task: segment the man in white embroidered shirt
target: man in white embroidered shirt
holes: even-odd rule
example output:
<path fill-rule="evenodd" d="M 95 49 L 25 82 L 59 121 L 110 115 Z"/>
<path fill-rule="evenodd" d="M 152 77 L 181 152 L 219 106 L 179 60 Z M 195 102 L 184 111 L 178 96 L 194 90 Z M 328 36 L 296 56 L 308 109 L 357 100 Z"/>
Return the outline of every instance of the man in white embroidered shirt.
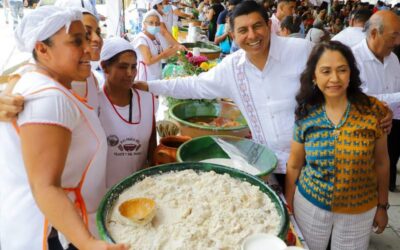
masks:
<path fill-rule="evenodd" d="M 266 145 L 275 152 L 278 158 L 278 166 L 274 173 L 286 173 L 285 165 L 290 149 L 290 142 L 292 137 L 294 120 L 295 96 L 299 86 L 299 77 L 304 68 L 309 54 L 313 45 L 308 41 L 302 39 L 279 37 L 270 32 L 271 24 L 265 11 L 254 1 L 245 1 L 236 7 L 231 16 L 231 25 L 235 41 L 242 49 L 226 57 L 215 67 L 208 71 L 197 76 L 167 80 L 151 81 L 147 83 L 149 91 L 159 95 L 170 96 L 183 99 L 192 98 L 198 98 L 213 99 L 219 97 L 231 98 L 236 103 L 245 117 L 252 133 L 253 141 Z"/>
<path fill-rule="evenodd" d="M 360 70 L 360 76 L 363 82 L 365 93 L 376 96 L 379 99 L 388 103 L 393 112 L 393 121 L 392 130 L 388 137 L 388 143 L 390 162 L 390 179 L 389 190 L 394 191 L 396 187 L 396 164 L 400 154 L 400 66 L 398 58 L 392 51 L 396 45 L 400 45 L 400 18 L 394 13 L 387 10 L 383 10 L 375 13 L 366 24 L 366 39 L 352 48 Z"/>

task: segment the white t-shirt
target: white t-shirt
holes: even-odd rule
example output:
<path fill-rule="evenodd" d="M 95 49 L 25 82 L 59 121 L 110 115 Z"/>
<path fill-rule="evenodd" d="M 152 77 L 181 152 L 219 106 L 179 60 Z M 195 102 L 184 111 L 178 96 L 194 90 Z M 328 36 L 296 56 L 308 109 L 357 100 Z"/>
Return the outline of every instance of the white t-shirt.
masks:
<path fill-rule="evenodd" d="M 81 194 L 86 206 L 89 222 L 89 228 L 92 234 L 97 235 L 97 230 L 95 224 L 95 217 L 97 208 L 106 191 L 105 180 L 105 164 L 107 148 L 105 135 L 95 112 L 84 103 L 80 102 L 75 96 L 64 87 L 47 76 L 34 72 L 24 74 L 14 88 L 13 92 L 22 94 L 25 99 L 24 109 L 19 115 L 17 122 L 18 126 L 35 123 L 52 125 L 64 127 L 71 132 L 71 141 L 65 165 L 61 179 L 61 187 L 66 188 L 75 188 L 82 182 Z M 32 194 L 23 161 L 19 136 L 11 123 L 0 123 L 0 135 L 2 142 L 0 146 L 0 156 L 7 164 L 0 166 L 0 188 L 1 192 L 8 195 L 1 195 L 0 207 L 0 241 L 3 249 L 42 249 L 44 226 L 45 218 L 37 206 Z M 68 192 L 68 196 L 73 203 L 76 199 L 73 192 Z"/>
<path fill-rule="evenodd" d="M 335 41 L 339 41 L 344 44 L 350 47 L 351 47 L 361 42 L 366 36 L 365 32 L 363 32 L 363 28 L 361 27 L 346 27 L 348 28 L 344 29 L 333 37 L 331 40 Z"/>
<path fill-rule="evenodd" d="M 135 37 L 132 43 L 134 48 L 137 53 L 137 59 L 138 63 L 136 80 L 140 80 L 144 81 L 162 79 L 162 68 L 161 61 L 155 63 L 151 65 L 146 65 L 144 62 L 142 53 L 140 51 L 139 47 L 143 45 L 149 48 L 150 52 L 151 52 L 152 56 L 156 56 L 162 52 L 162 47 L 160 42 L 158 39 L 152 40 L 148 37 L 142 32 Z"/>

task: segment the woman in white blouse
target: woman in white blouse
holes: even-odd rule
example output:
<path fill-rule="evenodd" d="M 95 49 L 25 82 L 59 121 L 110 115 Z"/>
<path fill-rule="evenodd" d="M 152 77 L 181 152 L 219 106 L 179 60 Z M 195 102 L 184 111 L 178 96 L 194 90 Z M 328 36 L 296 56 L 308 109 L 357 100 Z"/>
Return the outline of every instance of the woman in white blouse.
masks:
<path fill-rule="evenodd" d="M 32 53 L 36 63 L 35 70 L 24 74 L 13 89 L 14 93 L 20 93 L 25 99 L 24 109 L 13 124 L 9 123 L 0 123 L 0 136 L 2 140 L 0 147 L 0 159 L 8 164 L 1 164 L 0 187 L 0 240 L 2 249 L 48 249 L 47 240 L 51 227 L 55 228 L 79 249 L 128 249 L 122 244 L 114 245 L 96 239 L 95 215 L 99 203 L 106 190 L 105 185 L 105 165 L 106 139 L 95 112 L 71 91 L 71 80 L 85 80 L 90 74 L 90 56 L 86 31 L 83 24 L 81 10 L 65 9 L 53 6 L 45 6 L 36 9 L 24 18 L 15 33 L 18 48 L 22 51 Z"/>

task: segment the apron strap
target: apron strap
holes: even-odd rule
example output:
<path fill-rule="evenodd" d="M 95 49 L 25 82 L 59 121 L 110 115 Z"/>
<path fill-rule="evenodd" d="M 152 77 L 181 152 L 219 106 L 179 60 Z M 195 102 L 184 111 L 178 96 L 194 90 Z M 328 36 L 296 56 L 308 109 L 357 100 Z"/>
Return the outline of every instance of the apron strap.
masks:
<path fill-rule="evenodd" d="M 48 233 L 49 235 L 48 228 L 48 221 L 45 217 L 44 222 L 43 236 L 42 243 L 42 250 L 47 250 L 48 248 Z"/>
<path fill-rule="evenodd" d="M 145 63 L 146 62 L 140 61 L 139 62 L 138 76 L 139 74 L 140 68 L 143 68 L 140 66 L 143 66 L 144 74 L 145 78 L 144 81 L 147 81 L 147 67 Z"/>
<path fill-rule="evenodd" d="M 87 228 L 88 228 L 88 217 L 87 213 L 86 204 L 81 193 L 81 184 L 79 184 L 79 186 L 75 188 L 63 188 L 64 191 L 69 192 L 73 192 L 75 196 L 75 202 L 74 200 L 75 207 L 79 210 L 83 220 Z"/>

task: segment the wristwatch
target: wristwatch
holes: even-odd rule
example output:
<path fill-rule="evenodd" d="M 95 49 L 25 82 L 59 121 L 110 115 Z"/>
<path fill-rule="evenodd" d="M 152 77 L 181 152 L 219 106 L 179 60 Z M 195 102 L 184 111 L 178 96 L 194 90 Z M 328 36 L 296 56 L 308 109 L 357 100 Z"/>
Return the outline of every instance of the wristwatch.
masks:
<path fill-rule="evenodd" d="M 390 205 L 387 201 L 386 203 L 382 204 L 378 203 L 377 206 L 378 209 L 383 209 L 387 211 L 389 209 Z"/>

